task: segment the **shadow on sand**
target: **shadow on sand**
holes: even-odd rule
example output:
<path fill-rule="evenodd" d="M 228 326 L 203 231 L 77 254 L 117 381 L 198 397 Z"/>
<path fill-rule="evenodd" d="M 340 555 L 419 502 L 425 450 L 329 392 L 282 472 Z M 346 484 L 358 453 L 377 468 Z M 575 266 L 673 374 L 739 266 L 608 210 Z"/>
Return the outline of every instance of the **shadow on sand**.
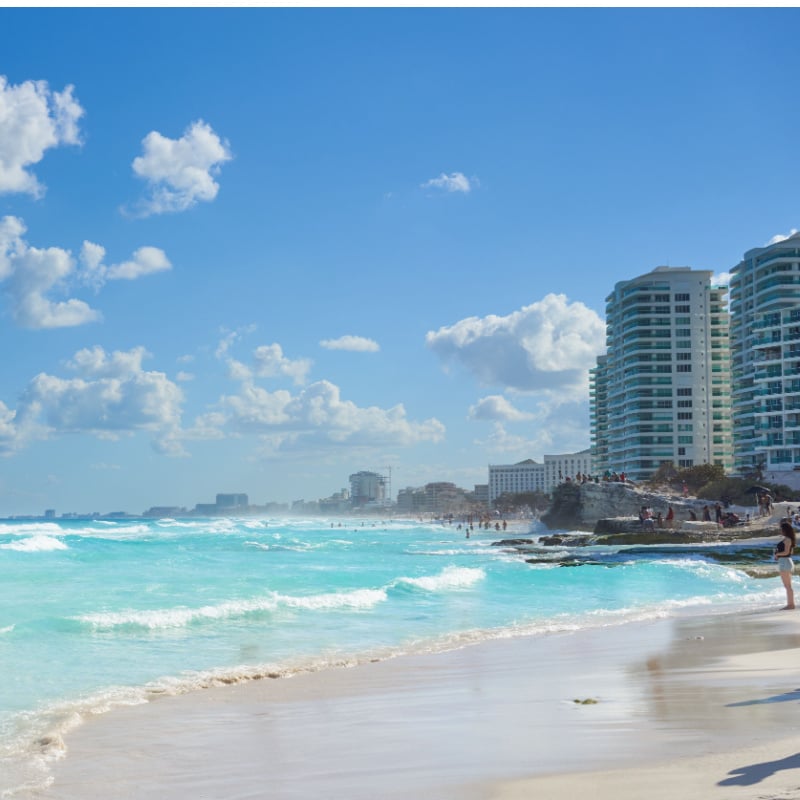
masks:
<path fill-rule="evenodd" d="M 800 769 L 800 752 L 778 760 L 753 764 L 734 769 L 729 772 L 729 777 L 719 782 L 717 786 L 750 786 L 760 782 L 774 774 L 784 770 Z"/>
<path fill-rule="evenodd" d="M 727 704 L 726 707 L 731 708 L 755 705 L 777 703 L 791 701 L 800 701 L 800 688 L 795 690 L 781 694 L 765 698 L 754 700 L 750 700 Z"/>

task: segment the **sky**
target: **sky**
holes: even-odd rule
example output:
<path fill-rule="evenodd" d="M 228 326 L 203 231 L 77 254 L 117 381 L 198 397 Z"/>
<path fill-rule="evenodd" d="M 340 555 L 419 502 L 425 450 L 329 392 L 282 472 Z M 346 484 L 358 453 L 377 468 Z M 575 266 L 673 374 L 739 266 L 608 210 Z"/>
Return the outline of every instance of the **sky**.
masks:
<path fill-rule="evenodd" d="M 800 228 L 798 186 L 800 48 L 786 46 L 783 33 L 800 25 L 800 9 L 385 8 L 91 9 L 0 9 L 0 330 L 4 356 L 0 379 L 0 515 L 129 511 L 213 502 L 217 492 L 246 492 L 253 504 L 321 499 L 349 486 L 349 475 L 365 469 L 391 475 L 391 491 L 442 480 L 469 489 L 488 480 L 488 466 L 589 448 L 589 370 L 605 349 L 605 299 L 615 284 L 665 265 L 711 270 L 721 279 L 749 250 Z"/>

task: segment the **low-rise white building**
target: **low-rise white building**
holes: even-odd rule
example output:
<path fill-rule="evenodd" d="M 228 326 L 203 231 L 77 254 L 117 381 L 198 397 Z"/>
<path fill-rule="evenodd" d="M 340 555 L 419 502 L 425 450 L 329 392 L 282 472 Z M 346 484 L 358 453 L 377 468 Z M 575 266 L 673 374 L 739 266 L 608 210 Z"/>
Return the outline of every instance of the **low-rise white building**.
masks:
<path fill-rule="evenodd" d="M 545 455 L 543 463 L 528 459 L 518 463 L 509 465 L 489 465 L 489 503 L 491 504 L 503 494 L 514 494 L 538 491 L 549 493 L 560 483 L 569 478 L 574 479 L 577 474 L 585 475 L 590 474 L 592 469 L 592 458 L 590 448 L 576 453 L 557 455 Z"/>

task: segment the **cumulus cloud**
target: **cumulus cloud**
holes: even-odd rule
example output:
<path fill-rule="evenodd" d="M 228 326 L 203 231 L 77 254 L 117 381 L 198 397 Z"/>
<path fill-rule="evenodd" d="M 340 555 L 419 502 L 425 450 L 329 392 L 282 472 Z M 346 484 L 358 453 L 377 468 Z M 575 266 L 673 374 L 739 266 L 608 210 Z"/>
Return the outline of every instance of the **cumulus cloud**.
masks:
<path fill-rule="evenodd" d="M 500 395 L 492 395 L 481 399 L 469 409 L 469 419 L 476 420 L 501 420 L 510 422 L 531 421 L 536 415 L 516 409 L 507 399 Z"/>
<path fill-rule="evenodd" d="M 256 348 L 253 353 L 254 372 L 257 377 L 268 377 L 285 376 L 290 378 L 298 385 L 305 383 L 309 371 L 313 362 L 309 359 L 289 359 L 284 356 L 281 346 L 276 343 L 269 345 L 263 345 Z"/>
<path fill-rule="evenodd" d="M 605 350 L 605 323 L 595 312 L 579 302 L 569 303 L 564 295 L 549 294 L 541 300 L 506 316 L 471 317 L 427 333 L 426 343 L 445 363 L 458 362 L 483 385 L 503 387 L 518 392 L 549 393 L 555 403 L 578 400 L 588 392 L 588 370 L 595 365 L 596 356 Z"/>
<path fill-rule="evenodd" d="M 74 284 L 85 283 L 99 289 L 106 280 L 135 278 L 170 267 L 169 262 L 159 248 L 143 247 L 135 252 L 132 261 L 107 268 L 102 262 L 106 251 L 99 245 L 85 241 L 80 255 L 81 269 L 77 264 L 70 251 L 59 247 L 37 248 L 29 245 L 24 238 L 26 227 L 18 217 L 6 216 L 0 220 L 0 282 L 5 282 L 5 291 L 10 300 L 12 319 L 22 327 L 33 329 L 47 329 L 77 326 L 102 319 L 101 314 L 82 299 L 63 297 L 70 293 Z"/>
<path fill-rule="evenodd" d="M 430 188 L 439 189 L 448 192 L 455 192 L 468 193 L 472 190 L 472 185 L 469 179 L 461 172 L 454 172 L 449 175 L 441 173 L 439 177 L 430 179 L 422 184 L 421 188 L 426 189 Z"/>
<path fill-rule="evenodd" d="M 335 339 L 328 339 L 320 341 L 320 346 L 326 349 L 333 350 L 343 350 L 355 352 L 378 352 L 380 348 L 379 344 L 371 339 L 359 336 L 351 335 L 345 335 Z"/>
<path fill-rule="evenodd" d="M 223 398 L 222 404 L 227 417 L 226 424 L 241 431 L 262 434 L 262 441 L 266 453 L 290 452 L 315 448 L 406 446 L 425 441 L 438 442 L 444 437 L 445 428 L 436 418 L 417 423 L 408 419 L 402 403 L 388 409 L 373 407 L 359 407 L 355 403 L 342 399 L 339 387 L 325 380 L 313 383 L 294 396 L 284 390 L 270 392 L 246 382 L 238 395 Z"/>
<path fill-rule="evenodd" d="M 79 350 L 66 365 L 73 377 L 63 377 L 42 373 L 33 378 L 21 396 L 17 410 L 12 412 L 0 403 L 0 452 L 9 453 L 19 449 L 33 439 L 49 439 L 66 434 L 86 434 L 105 439 L 116 439 L 142 431 L 150 433 L 157 451 L 176 455 L 182 453 L 180 427 L 183 393 L 164 373 L 144 370 L 141 363 L 148 354 L 142 347 L 107 353 L 101 346 Z"/>
<path fill-rule="evenodd" d="M 100 314 L 84 301 L 72 298 L 61 300 L 54 299 L 49 295 L 67 292 L 69 280 L 75 272 L 75 263 L 68 250 L 55 247 L 42 249 L 29 246 L 22 236 L 27 231 L 21 220 L 15 217 L 8 216 L 0 220 L 0 279 L 5 281 L 6 292 L 10 299 L 12 317 L 19 326 L 35 329 L 71 327 L 100 319 Z"/>
<path fill-rule="evenodd" d="M 288 377 L 296 384 L 301 385 L 306 382 L 308 373 L 314 363 L 309 359 L 290 359 L 284 355 L 281 345 L 276 343 L 256 347 L 252 354 L 252 362 L 248 365 L 230 356 L 230 351 L 234 344 L 245 333 L 252 333 L 252 328 L 228 332 L 219 343 L 216 350 L 216 356 L 227 363 L 230 378 L 240 381 L 251 380 L 255 377 Z"/>
<path fill-rule="evenodd" d="M 798 229 L 791 229 L 789 234 L 777 234 L 768 241 L 766 246 L 772 245 L 788 239 L 792 236 L 798 233 Z"/>
<path fill-rule="evenodd" d="M 171 139 L 156 131 L 150 132 L 142 142 L 143 154 L 133 160 L 132 167 L 135 174 L 148 183 L 148 195 L 137 210 L 144 216 L 185 210 L 194 206 L 200 201 L 209 202 L 217 196 L 219 185 L 213 178 L 220 173 L 221 165 L 232 158 L 228 143 L 220 138 L 207 123 L 199 120 L 189 125 L 180 139 Z"/>
<path fill-rule="evenodd" d="M 46 81 L 26 81 L 17 85 L 10 85 L 5 76 L 0 75 L 0 193 L 18 192 L 40 197 L 45 189 L 28 169 L 42 160 L 46 150 L 62 145 L 80 145 L 78 122 L 85 112 L 73 95 L 74 87 L 69 85 L 61 92 L 52 92 Z"/>
<path fill-rule="evenodd" d="M 109 280 L 134 280 L 147 275 L 171 269 L 171 264 L 163 250 L 150 246 L 145 246 L 137 249 L 130 260 L 118 264 L 106 265 L 102 262 L 105 256 L 105 249 L 101 246 L 84 240 L 80 257 L 83 267 L 83 281 L 97 289 Z"/>
<path fill-rule="evenodd" d="M 188 434 L 207 438 L 213 434 L 250 435 L 258 437 L 263 456 L 307 452 L 326 452 L 345 446 L 366 451 L 385 446 L 408 446 L 421 442 L 439 442 L 444 436 L 444 427 L 436 418 L 420 422 L 409 420 L 402 404 L 386 409 L 374 406 L 362 407 L 342 398 L 339 387 L 324 379 L 304 386 L 312 363 L 309 359 L 288 359 L 278 343 L 256 347 L 248 364 L 233 358 L 231 352 L 241 332 L 227 333 L 217 348 L 216 355 L 227 364 L 229 377 L 241 383 L 238 392 L 220 397 L 217 410 L 198 418 Z M 271 391 L 258 384 L 259 378 L 287 378 L 305 387 L 295 392 L 281 387 Z"/>

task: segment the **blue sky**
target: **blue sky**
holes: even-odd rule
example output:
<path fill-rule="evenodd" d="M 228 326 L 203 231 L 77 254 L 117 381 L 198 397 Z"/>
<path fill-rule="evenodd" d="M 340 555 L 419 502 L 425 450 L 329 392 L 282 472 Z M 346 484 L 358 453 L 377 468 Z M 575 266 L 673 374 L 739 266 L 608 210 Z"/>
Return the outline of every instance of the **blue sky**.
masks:
<path fill-rule="evenodd" d="M 0 514 L 125 510 L 213 501 L 216 492 L 247 492 L 254 503 L 323 498 L 346 486 L 353 471 L 392 469 L 392 490 L 444 479 L 467 488 L 487 480 L 487 467 L 589 446 L 588 371 L 604 348 L 604 300 L 614 284 L 665 264 L 726 272 L 749 250 L 800 227 L 798 175 L 800 51 L 781 42 L 800 20 L 796 9 L 316 9 L 0 9 L 4 39 L 0 62 L 0 325 L 5 357 L 0 379 Z"/>

